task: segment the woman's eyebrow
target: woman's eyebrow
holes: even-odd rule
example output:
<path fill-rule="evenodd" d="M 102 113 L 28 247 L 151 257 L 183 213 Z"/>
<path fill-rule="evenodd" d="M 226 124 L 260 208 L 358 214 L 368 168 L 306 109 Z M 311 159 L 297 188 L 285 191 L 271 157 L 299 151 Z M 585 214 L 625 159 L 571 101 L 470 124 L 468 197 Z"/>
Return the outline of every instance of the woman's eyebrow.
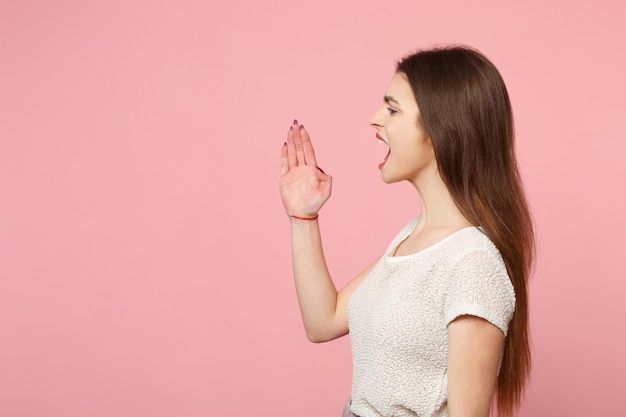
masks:
<path fill-rule="evenodd" d="M 395 99 L 391 96 L 384 96 L 384 102 L 389 104 L 394 103 L 392 104 L 400 105 L 400 103 Z"/>

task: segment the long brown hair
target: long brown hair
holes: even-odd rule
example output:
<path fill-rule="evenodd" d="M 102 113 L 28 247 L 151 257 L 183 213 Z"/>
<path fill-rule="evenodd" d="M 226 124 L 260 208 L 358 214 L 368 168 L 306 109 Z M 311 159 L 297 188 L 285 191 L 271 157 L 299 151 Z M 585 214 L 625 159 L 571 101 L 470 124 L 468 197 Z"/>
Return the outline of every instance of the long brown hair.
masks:
<path fill-rule="evenodd" d="M 493 64 L 479 52 L 466 46 L 452 46 L 416 52 L 402 59 L 397 66 L 397 71 L 406 74 L 420 109 L 420 122 L 432 140 L 439 171 L 456 204 L 467 219 L 475 225 L 480 226 L 499 250 L 503 258 L 516 295 L 515 311 L 509 328 L 496 387 L 497 407 L 500 417 L 514 416 L 520 404 L 531 367 L 528 327 L 527 281 L 534 258 L 534 236 L 533 225 L 515 158 L 513 118 L 509 96 L 501 76 Z"/>

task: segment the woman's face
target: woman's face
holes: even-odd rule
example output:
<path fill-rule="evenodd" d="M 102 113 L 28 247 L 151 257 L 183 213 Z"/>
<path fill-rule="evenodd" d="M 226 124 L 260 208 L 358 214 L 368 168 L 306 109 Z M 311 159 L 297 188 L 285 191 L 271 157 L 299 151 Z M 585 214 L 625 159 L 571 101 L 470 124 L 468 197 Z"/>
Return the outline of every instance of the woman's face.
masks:
<path fill-rule="evenodd" d="M 419 118 L 419 108 L 409 83 L 404 73 L 396 73 L 386 91 L 383 106 L 370 118 L 370 123 L 377 131 L 377 137 L 389 147 L 388 154 L 379 165 L 384 183 L 392 183 L 407 180 L 411 181 L 416 186 L 425 175 L 431 175 L 436 173 L 436 162 L 431 141 L 421 125 Z"/>

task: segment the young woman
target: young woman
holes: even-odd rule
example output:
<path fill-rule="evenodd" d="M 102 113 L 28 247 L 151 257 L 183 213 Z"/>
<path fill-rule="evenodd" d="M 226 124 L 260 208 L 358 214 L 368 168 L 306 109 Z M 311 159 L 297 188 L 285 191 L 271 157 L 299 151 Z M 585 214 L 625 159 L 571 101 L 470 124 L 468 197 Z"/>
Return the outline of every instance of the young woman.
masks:
<path fill-rule="evenodd" d="M 297 295 L 307 336 L 313 342 L 325 342 L 350 333 L 353 357 L 352 399 L 345 405 L 344 416 L 374 417 L 413 416 L 488 417 L 494 392 L 500 417 L 511 417 L 519 406 L 530 369 L 530 356 L 527 323 L 527 280 L 533 257 L 534 241 L 532 224 L 515 159 L 512 112 L 506 88 L 498 70 L 482 54 L 470 48 L 453 46 L 417 52 L 401 60 L 384 96 L 384 103 L 370 120 L 379 141 L 390 147 L 387 155 L 379 166 L 384 183 L 409 181 L 419 194 L 422 211 L 403 228 L 382 255 L 338 292 L 334 287 L 323 254 L 317 214 L 330 196 L 332 178 L 319 168 L 307 130 L 295 120 L 282 149 L 280 187 L 282 200 L 291 222 L 292 254 Z"/>

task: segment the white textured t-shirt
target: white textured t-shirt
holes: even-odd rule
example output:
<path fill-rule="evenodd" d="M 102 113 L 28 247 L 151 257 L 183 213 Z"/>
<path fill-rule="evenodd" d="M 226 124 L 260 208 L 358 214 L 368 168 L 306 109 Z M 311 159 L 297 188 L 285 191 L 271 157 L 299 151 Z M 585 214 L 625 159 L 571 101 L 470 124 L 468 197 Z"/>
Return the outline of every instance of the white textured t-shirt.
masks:
<path fill-rule="evenodd" d="M 354 292 L 348 304 L 348 319 L 353 358 L 353 371 L 351 411 L 361 417 L 401 417 L 405 416 L 434 417 L 447 417 L 447 325 L 459 315 L 473 315 L 488 320 L 506 333 L 515 308 L 515 294 L 500 253 L 492 242 L 476 227 L 463 228 L 425 250 L 406 256 L 392 256 L 393 251 L 416 227 L 419 218 L 414 218 L 393 240 L 376 266 Z"/>

